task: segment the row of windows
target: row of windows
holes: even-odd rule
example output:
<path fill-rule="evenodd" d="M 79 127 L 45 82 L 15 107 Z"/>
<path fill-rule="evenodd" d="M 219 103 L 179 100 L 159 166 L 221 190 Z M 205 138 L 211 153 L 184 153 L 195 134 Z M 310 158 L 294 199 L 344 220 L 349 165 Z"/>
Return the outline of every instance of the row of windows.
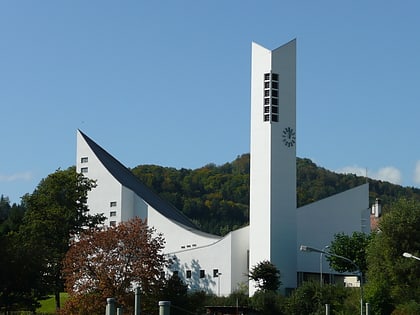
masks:
<path fill-rule="evenodd" d="M 278 122 L 278 112 L 279 114 L 278 105 L 278 90 L 279 86 L 278 79 L 278 74 L 274 73 L 264 73 L 264 105 L 263 112 L 264 110 L 263 119 L 264 122 Z"/>
<path fill-rule="evenodd" d="M 213 269 L 213 277 L 219 277 L 221 274 L 218 269 Z M 191 279 L 193 274 L 192 275 L 192 270 L 186 270 L 186 277 L 187 279 Z M 199 270 L 199 278 L 205 278 L 205 270 Z M 175 275 L 179 275 L 179 272 L 177 271 L 173 271 L 174 276 Z"/>

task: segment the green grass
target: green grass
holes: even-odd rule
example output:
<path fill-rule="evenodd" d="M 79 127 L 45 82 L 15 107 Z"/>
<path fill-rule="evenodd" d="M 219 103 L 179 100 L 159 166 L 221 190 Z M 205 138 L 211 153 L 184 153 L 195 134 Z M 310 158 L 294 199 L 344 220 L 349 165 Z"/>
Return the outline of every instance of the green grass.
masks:
<path fill-rule="evenodd" d="M 53 295 L 50 295 L 48 299 L 40 301 L 41 307 L 36 310 L 37 313 L 46 314 L 55 314 L 56 309 L 55 308 L 55 299 Z M 68 297 L 68 294 L 63 292 L 61 293 L 60 294 L 60 302 L 61 306 L 63 306 Z"/>

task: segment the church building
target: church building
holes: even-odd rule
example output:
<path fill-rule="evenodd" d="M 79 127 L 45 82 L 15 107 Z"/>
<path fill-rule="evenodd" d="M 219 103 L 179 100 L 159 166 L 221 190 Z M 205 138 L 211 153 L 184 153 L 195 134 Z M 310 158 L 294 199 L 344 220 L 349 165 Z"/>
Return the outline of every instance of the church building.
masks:
<path fill-rule="evenodd" d="M 271 51 L 255 43 L 252 44 L 250 162 L 250 225 L 231 232 L 223 237 L 202 232 L 183 214 L 148 188 L 115 158 L 79 129 L 77 133 L 77 171 L 97 181 L 97 187 L 88 194 L 88 206 L 92 214 L 102 213 L 107 217 L 105 225 L 112 226 L 137 216 L 145 220 L 166 238 L 165 253 L 173 263 L 167 272 L 169 276 L 175 272 L 193 290 L 202 290 L 225 296 L 247 285 L 251 296 L 255 291 L 254 283 L 249 282 L 247 275 L 250 269 L 261 261 L 268 260 L 277 266 L 281 273 L 281 291 L 287 293 L 311 275 L 319 274 L 320 266 L 319 256 L 300 252 L 301 244 L 321 249 L 330 244 L 336 233 L 370 232 L 368 183 L 299 208 L 296 202 L 296 146 L 298 142 L 296 123 L 296 40 L 293 40 Z M 332 270 L 325 268 L 325 273 L 334 274 Z"/>

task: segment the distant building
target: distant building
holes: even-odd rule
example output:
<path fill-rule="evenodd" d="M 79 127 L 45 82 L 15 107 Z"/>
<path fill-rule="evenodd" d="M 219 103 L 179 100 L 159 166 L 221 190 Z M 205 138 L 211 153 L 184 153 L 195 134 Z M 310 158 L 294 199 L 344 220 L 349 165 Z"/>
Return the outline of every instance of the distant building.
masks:
<path fill-rule="evenodd" d="M 112 226 L 136 216 L 147 219 L 148 225 L 156 228 L 166 239 L 165 252 L 173 263 L 168 273 L 177 273 L 191 290 L 203 290 L 220 295 L 228 295 L 244 285 L 249 285 L 249 294 L 255 293 L 254 283 L 248 283 L 248 270 L 261 261 L 269 260 L 280 269 L 283 293 L 297 287 L 298 283 L 320 272 L 319 255 L 299 252 L 300 243 L 321 249 L 332 241 L 334 234 L 341 232 L 350 234 L 355 231 L 370 232 L 368 196 L 368 183 L 300 208 L 296 207 L 296 149 L 297 139 L 296 116 L 296 41 L 294 40 L 272 51 L 253 43 L 252 49 L 251 102 L 251 153 L 250 186 L 250 225 L 234 231 L 223 237 L 202 232 L 183 214 L 154 193 L 142 183 L 124 166 L 80 130 L 77 134 L 77 171 L 97 181 L 97 187 L 88 194 L 88 204 L 92 214 L 103 213 L 107 218 L 105 224 Z M 325 267 L 325 274 L 333 272 Z"/>

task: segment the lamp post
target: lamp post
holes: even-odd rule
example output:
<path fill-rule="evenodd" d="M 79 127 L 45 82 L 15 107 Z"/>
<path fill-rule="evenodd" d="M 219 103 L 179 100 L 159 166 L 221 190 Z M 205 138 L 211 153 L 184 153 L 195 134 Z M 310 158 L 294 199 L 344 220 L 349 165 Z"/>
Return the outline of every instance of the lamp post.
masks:
<path fill-rule="evenodd" d="M 323 252 L 321 253 L 320 254 L 320 285 L 322 288 L 323 284 L 323 258 L 322 260 L 323 256 Z M 325 251 L 329 248 L 328 244 L 326 247 L 325 245 L 323 251 Z"/>
<path fill-rule="evenodd" d="M 408 258 L 412 258 L 420 261 L 420 258 L 411 254 L 411 253 L 404 252 L 403 255 L 404 257 Z"/>
<path fill-rule="evenodd" d="M 324 254 L 328 256 L 336 257 L 346 261 L 352 264 L 359 271 L 360 275 L 360 314 L 363 315 L 363 286 L 362 288 L 363 282 L 363 274 L 361 270 L 357 264 L 348 258 L 343 256 L 338 255 L 319 249 L 311 247 L 305 245 L 301 245 L 300 247 L 300 251 L 309 252 L 314 252 Z"/>

